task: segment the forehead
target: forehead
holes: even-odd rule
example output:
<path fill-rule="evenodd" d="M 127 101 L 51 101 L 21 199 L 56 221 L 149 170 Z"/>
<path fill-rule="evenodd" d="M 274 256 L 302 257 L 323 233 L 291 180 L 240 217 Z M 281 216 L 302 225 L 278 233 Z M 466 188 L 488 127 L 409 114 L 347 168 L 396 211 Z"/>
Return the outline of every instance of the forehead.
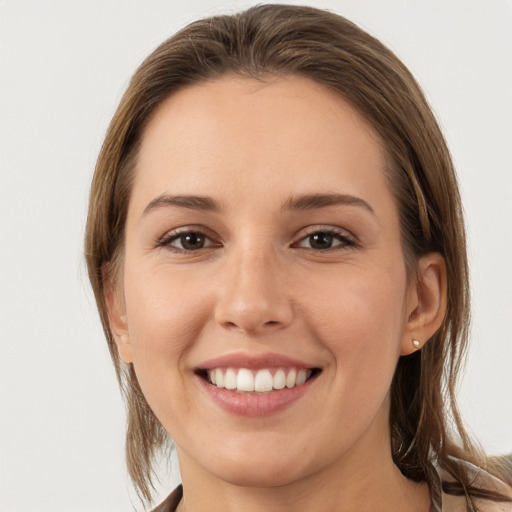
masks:
<path fill-rule="evenodd" d="M 225 75 L 213 81 L 188 87 L 171 96 L 157 109 L 145 130 L 137 161 L 133 200 L 143 196 L 146 200 L 164 192 L 178 194 L 215 195 L 224 196 L 232 189 L 244 190 L 246 197 L 268 196 L 272 192 L 290 195 L 304 193 L 304 188 L 317 188 L 316 192 L 331 191 L 335 187 L 339 193 L 359 193 L 367 187 L 378 185 L 387 188 L 384 177 L 385 153 L 380 137 L 364 118 L 337 93 L 306 78 L 292 77 L 262 81 Z"/>

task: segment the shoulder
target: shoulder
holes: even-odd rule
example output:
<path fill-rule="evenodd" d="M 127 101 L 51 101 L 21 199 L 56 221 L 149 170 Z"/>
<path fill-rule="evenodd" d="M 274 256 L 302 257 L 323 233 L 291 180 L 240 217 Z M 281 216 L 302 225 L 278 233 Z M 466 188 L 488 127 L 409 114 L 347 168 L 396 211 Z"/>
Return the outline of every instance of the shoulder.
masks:
<path fill-rule="evenodd" d="M 512 500 L 512 487 L 484 470 L 468 462 L 460 461 L 463 466 L 472 480 L 472 485 L 477 488 L 497 493 Z M 500 502 L 488 499 L 479 498 L 474 501 L 478 512 L 512 512 L 512 502 Z M 456 496 L 443 492 L 442 495 L 442 512 L 467 512 L 466 498 L 462 496 Z M 441 468 L 437 468 L 440 478 L 444 482 L 450 482 L 454 481 L 453 477 Z"/>
<path fill-rule="evenodd" d="M 464 497 L 450 495 L 443 493 L 442 512 L 468 512 L 466 501 Z M 512 512 L 512 503 L 498 502 L 489 500 L 478 499 L 475 504 L 478 512 Z"/>

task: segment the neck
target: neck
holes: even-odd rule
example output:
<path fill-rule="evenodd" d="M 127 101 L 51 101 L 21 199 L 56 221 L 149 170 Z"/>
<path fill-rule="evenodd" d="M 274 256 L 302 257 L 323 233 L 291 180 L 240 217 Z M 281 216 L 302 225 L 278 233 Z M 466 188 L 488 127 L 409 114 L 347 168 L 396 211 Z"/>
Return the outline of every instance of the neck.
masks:
<path fill-rule="evenodd" d="M 274 488 L 253 488 L 224 485 L 214 489 L 208 486 L 197 493 L 185 483 L 184 497 L 180 505 L 179 512 L 238 512 L 259 512 L 263 510 L 271 512 L 308 512 L 312 510 L 325 510 L 341 512 L 360 512 L 361 510 L 407 512 L 428 512 L 430 504 L 429 492 L 426 484 L 417 484 L 406 479 L 394 466 L 387 477 L 379 481 L 368 478 L 356 480 L 339 476 L 339 482 L 326 482 L 325 478 L 315 475 L 302 482 L 295 482 L 291 485 Z"/>

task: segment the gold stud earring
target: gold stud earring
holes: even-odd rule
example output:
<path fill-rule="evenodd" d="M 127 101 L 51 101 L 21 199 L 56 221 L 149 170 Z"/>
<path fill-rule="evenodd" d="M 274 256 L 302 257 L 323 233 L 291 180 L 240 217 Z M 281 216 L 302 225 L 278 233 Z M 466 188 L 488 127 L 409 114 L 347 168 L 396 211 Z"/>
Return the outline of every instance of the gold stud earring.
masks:
<path fill-rule="evenodd" d="M 415 348 L 419 348 L 420 346 L 420 341 L 419 341 L 415 339 L 414 340 L 413 338 L 412 343 Z"/>

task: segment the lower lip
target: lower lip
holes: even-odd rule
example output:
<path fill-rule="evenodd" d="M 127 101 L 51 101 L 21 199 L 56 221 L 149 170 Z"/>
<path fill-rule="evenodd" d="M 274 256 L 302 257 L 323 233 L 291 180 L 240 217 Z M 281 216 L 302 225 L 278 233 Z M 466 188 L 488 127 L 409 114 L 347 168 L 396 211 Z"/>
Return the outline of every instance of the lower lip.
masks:
<path fill-rule="evenodd" d="M 278 390 L 263 394 L 241 393 L 212 385 L 204 379 L 198 376 L 198 378 L 203 388 L 213 400 L 216 404 L 226 411 L 237 415 L 255 417 L 275 414 L 287 408 L 304 396 L 316 379 L 316 376 L 310 379 L 303 384 L 295 387 Z"/>

